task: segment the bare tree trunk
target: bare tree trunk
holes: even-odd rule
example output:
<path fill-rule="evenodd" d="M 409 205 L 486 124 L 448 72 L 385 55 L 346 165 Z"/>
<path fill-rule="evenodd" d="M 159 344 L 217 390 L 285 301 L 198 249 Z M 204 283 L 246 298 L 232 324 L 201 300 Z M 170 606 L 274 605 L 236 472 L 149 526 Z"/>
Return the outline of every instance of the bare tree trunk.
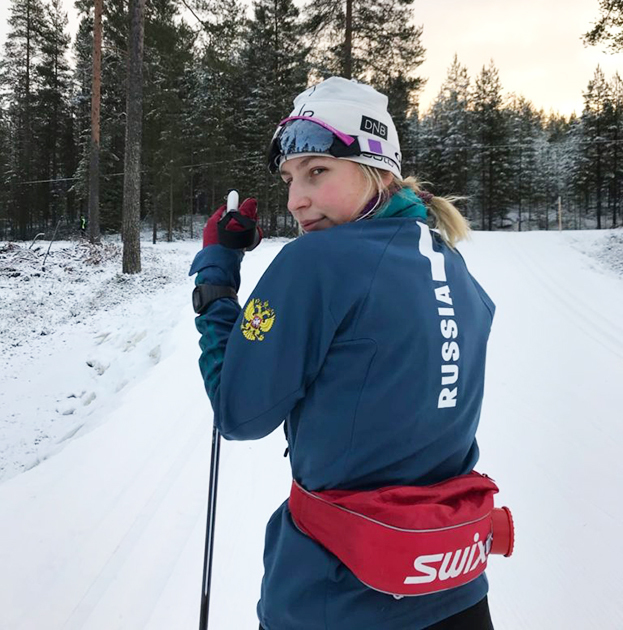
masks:
<path fill-rule="evenodd" d="M 26 37 L 26 65 L 25 88 L 25 117 L 24 128 L 25 134 L 24 141 L 25 173 L 27 182 L 31 181 L 31 140 L 32 134 L 31 121 L 31 40 L 33 27 L 30 10 L 32 5 L 28 2 L 26 6 L 27 14 Z M 21 236 L 25 240 L 32 213 L 31 205 L 32 197 L 30 183 L 23 187 L 24 193 L 22 197 L 23 203 L 20 214 Z"/>
<path fill-rule="evenodd" d="M 596 181 L 597 203 L 596 212 L 597 224 L 597 228 L 601 230 L 602 200 L 602 148 L 598 141 L 596 144 L 597 149 L 596 172 Z M 601 138 L 602 132 L 601 125 L 601 121 L 603 114 L 603 105 L 597 118 L 597 126 L 596 135 L 598 139 Z"/>
<path fill-rule="evenodd" d="M 613 189 L 612 225 L 612 228 L 617 227 L 617 219 L 618 221 L 617 213 L 619 202 L 619 194 L 620 196 L 619 187 L 619 180 L 620 174 L 619 161 L 619 126 L 617 123 L 614 128 L 615 132 L 613 146 L 614 149 L 613 154 L 613 168 L 612 170 L 614 174 Z"/>
<path fill-rule="evenodd" d="M 125 148 L 123 212 L 123 273 L 139 273 L 141 269 L 140 234 L 141 151 L 142 126 L 143 74 L 143 60 L 144 18 L 145 0 L 130 0 L 129 13 L 130 22 L 128 46 L 128 64 Z"/>
<path fill-rule="evenodd" d="M 344 78 L 351 79 L 352 77 L 352 35 L 353 31 L 352 22 L 352 8 L 353 0 L 346 0 L 346 21 L 345 30 L 344 53 Z"/>
<path fill-rule="evenodd" d="M 94 8 L 93 43 L 93 69 L 91 111 L 91 136 L 89 182 L 89 237 L 91 243 L 100 243 L 99 181 L 100 177 L 100 109 L 101 87 L 101 56 L 102 26 L 102 0 L 95 0 Z"/>
<path fill-rule="evenodd" d="M 481 183 L 480 181 L 481 189 L 481 230 L 485 231 L 486 201 L 486 162 L 485 158 L 484 153 L 481 148 L 481 158 L 480 162 L 481 174 Z"/>
<path fill-rule="evenodd" d="M 193 166 L 194 160 L 194 153 L 191 152 L 191 159 L 190 180 L 190 235 L 191 241 L 194 237 L 194 170 Z"/>
<path fill-rule="evenodd" d="M 171 173 L 170 175 L 170 184 L 169 207 L 169 215 L 167 237 L 167 242 L 172 242 L 173 238 L 172 232 L 173 230 L 173 178 Z"/>
<path fill-rule="evenodd" d="M 494 182 L 493 167 L 493 158 L 490 154 L 488 165 L 488 193 L 487 197 L 488 199 L 487 209 L 488 227 L 488 231 L 493 231 L 493 215 L 494 209 L 492 201 L 495 197 L 494 196 L 493 186 Z"/>
<path fill-rule="evenodd" d="M 157 213 L 156 215 L 157 208 L 155 203 L 153 203 L 152 212 L 152 220 L 153 218 L 152 227 L 152 244 L 156 244 L 157 242 Z"/>
<path fill-rule="evenodd" d="M 518 226 L 518 231 L 522 232 L 522 212 L 523 190 L 523 183 L 522 160 L 522 149 L 520 143 L 519 154 L 519 181 L 520 183 L 518 187 L 519 193 L 519 203 Z M 520 142 L 523 142 L 523 139 L 520 139 Z"/>

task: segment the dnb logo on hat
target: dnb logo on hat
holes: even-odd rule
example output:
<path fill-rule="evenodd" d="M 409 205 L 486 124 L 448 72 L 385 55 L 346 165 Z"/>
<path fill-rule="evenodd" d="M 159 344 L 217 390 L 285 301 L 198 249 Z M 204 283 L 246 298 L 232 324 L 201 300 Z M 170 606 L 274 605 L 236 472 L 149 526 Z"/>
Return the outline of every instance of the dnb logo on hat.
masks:
<path fill-rule="evenodd" d="M 368 117 L 362 114 L 360 129 L 372 135 L 378 136 L 386 140 L 388 139 L 388 126 L 381 122 Z"/>

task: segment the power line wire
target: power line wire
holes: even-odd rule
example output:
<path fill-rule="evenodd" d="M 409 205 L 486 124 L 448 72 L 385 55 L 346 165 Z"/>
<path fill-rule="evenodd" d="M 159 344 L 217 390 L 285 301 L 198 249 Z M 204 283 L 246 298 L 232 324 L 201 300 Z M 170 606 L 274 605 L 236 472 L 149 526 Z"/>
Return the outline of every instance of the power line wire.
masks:
<path fill-rule="evenodd" d="M 217 165 L 229 163 L 235 163 L 243 161 L 257 163 L 263 159 L 261 156 L 244 156 L 246 157 L 235 158 L 228 160 L 223 160 L 186 165 L 175 167 L 181 169 L 186 169 Z M 69 181 L 75 181 L 80 179 L 80 177 L 66 177 L 64 178 L 47 179 L 16 182 L 16 185 L 27 185 L 43 183 L 55 183 Z M 103 174 L 101 177 L 105 179 L 112 177 L 123 176 L 125 172 L 116 172 L 118 173 Z M 143 174 L 147 174 L 148 170 L 144 169 L 140 172 Z"/>

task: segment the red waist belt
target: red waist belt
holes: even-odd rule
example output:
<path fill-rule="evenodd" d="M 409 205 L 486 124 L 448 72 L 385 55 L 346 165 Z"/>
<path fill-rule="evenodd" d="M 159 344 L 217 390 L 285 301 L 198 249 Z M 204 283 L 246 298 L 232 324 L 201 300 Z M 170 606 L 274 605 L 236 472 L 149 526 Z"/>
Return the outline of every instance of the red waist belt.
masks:
<path fill-rule="evenodd" d="M 474 579 L 485 570 L 492 543 L 493 495 L 499 491 L 497 486 L 489 477 L 474 472 L 433 485 L 420 487 L 395 486 L 369 491 L 330 490 L 310 493 L 293 480 L 289 502 L 289 508 L 295 523 L 300 530 L 338 557 L 364 584 L 376 590 L 397 596 L 423 595 L 460 586 Z M 512 540 L 503 553 L 511 555 Z M 510 512 L 504 508 L 508 513 L 508 522 L 512 531 Z"/>

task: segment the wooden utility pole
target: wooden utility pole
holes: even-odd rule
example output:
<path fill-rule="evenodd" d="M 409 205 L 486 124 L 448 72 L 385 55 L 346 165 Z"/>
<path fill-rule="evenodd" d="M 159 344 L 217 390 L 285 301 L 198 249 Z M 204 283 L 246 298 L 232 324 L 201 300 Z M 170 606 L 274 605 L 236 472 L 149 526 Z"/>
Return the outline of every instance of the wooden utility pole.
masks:
<path fill-rule="evenodd" d="M 93 67 L 91 109 L 91 137 L 89 179 L 89 206 L 88 210 L 89 226 L 89 237 L 91 243 L 100 243 L 99 183 L 100 175 L 100 111 L 101 89 L 101 53 L 102 31 L 102 0 L 94 0 L 93 47 Z"/>
<path fill-rule="evenodd" d="M 129 0 L 129 23 L 127 89 L 126 124 L 124 170 L 123 220 L 123 273 L 139 273 L 141 269 L 140 242 L 140 211 L 141 165 L 142 117 L 143 85 L 143 52 L 145 0 Z"/>
<path fill-rule="evenodd" d="M 562 229 L 562 207 L 561 196 L 559 196 L 558 199 L 558 221 L 559 231 L 563 230 Z"/>

